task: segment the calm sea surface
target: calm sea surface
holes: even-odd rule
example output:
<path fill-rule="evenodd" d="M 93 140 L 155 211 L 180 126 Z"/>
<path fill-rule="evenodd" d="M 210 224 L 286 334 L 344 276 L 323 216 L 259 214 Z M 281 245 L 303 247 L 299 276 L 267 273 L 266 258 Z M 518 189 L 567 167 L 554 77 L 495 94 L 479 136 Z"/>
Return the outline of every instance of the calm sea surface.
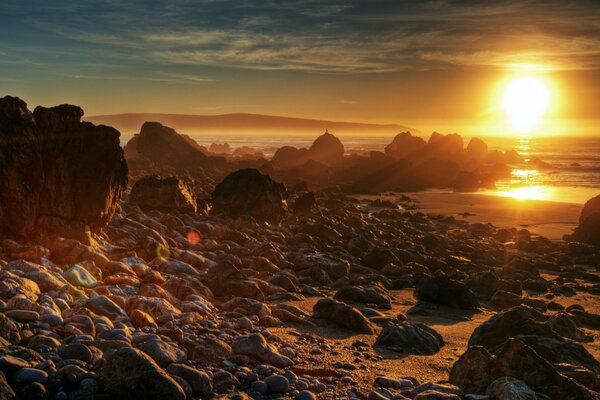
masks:
<path fill-rule="evenodd" d="M 518 198 L 548 200 L 576 203 L 583 203 L 588 199 L 600 193 L 600 138 L 537 138 L 484 138 L 490 149 L 507 150 L 513 148 L 527 158 L 536 156 L 545 162 L 551 164 L 552 168 L 543 170 L 515 169 L 511 178 L 497 183 L 497 189 L 486 193 L 509 196 Z M 198 143 L 207 146 L 213 143 L 229 143 L 232 148 L 248 146 L 260 149 L 267 156 L 272 156 L 276 149 L 282 146 L 308 147 L 317 136 L 260 136 L 248 135 L 222 136 L 210 137 L 194 136 Z M 339 136 L 345 147 L 347 153 L 381 150 L 392 141 L 393 136 Z"/>

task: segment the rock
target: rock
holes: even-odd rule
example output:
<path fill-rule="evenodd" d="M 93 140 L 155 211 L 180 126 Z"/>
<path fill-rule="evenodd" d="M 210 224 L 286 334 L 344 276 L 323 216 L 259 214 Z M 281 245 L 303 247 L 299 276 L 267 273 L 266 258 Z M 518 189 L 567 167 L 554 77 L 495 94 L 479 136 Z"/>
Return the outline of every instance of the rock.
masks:
<path fill-rule="evenodd" d="M 545 323 L 551 327 L 555 332 L 562 336 L 576 341 L 583 342 L 589 342 L 593 341 L 593 337 L 586 335 L 584 331 L 578 328 L 574 320 L 568 314 L 563 312 L 559 312 L 551 316 Z"/>
<path fill-rule="evenodd" d="M 60 351 L 61 357 L 66 360 L 80 360 L 90 364 L 93 358 L 93 354 L 91 350 L 85 345 L 80 343 L 72 343 L 62 347 Z"/>
<path fill-rule="evenodd" d="M 0 400 L 12 400 L 16 398 L 16 395 L 14 391 L 10 386 L 7 381 L 6 377 L 3 372 L 0 372 Z"/>
<path fill-rule="evenodd" d="M 360 311 L 344 303 L 332 299 L 326 298 L 318 301 L 315 305 L 313 309 L 315 317 L 326 319 L 338 325 L 347 329 L 361 333 L 370 334 L 374 333 L 373 327 Z"/>
<path fill-rule="evenodd" d="M 285 376 L 279 375 L 272 375 L 264 379 L 264 381 L 267 385 L 269 392 L 275 394 L 284 394 L 288 392 L 290 388 L 290 384 L 288 380 Z"/>
<path fill-rule="evenodd" d="M 284 185 L 274 181 L 267 175 L 263 175 L 257 169 L 242 169 L 230 174 L 220 183 L 216 187 L 212 195 L 213 208 L 210 212 L 215 215 L 221 215 L 236 218 L 242 215 L 250 215 L 257 219 L 270 222 L 277 222 L 283 217 L 286 207 L 286 201 L 287 193 Z"/>
<path fill-rule="evenodd" d="M 461 388 L 467 393 L 485 393 L 486 388 L 491 384 L 496 377 L 495 364 L 495 359 L 483 346 L 470 346 L 453 365 L 449 375 L 449 382 Z"/>
<path fill-rule="evenodd" d="M 235 353 L 249 356 L 277 367 L 288 367 L 294 364 L 292 360 L 285 356 L 280 354 L 274 346 L 268 343 L 261 334 L 256 333 L 245 336 L 239 336 L 232 342 L 231 347 Z"/>
<path fill-rule="evenodd" d="M 486 395 L 489 396 L 490 400 L 551 400 L 546 396 L 535 392 L 523 382 L 517 379 L 510 377 L 502 377 L 497 379 L 489 385 L 486 391 Z"/>
<path fill-rule="evenodd" d="M 21 322 L 31 322 L 39 320 L 39 313 L 35 311 L 25 310 L 8 310 L 3 313 L 8 317 Z"/>
<path fill-rule="evenodd" d="M 185 400 L 185 395 L 182 388 L 149 357 L 140 351 L 129 347 L 124 347 L 108 356 L 100 372 L 100 380 L 104 389 L 110 394 L 118 398 L 137 400 L 145 400 L 149 398 L 160 400 Z"/>
<path fill-rule="evenodd" d="M 477 174 L 473 172 L 460 171 L 454 180 L 451 185 L 455 192 L 476 192 L 481 186 L 480 180 Z"/>
<path fill-rule="evenodd" d="M 87 307 L 92 311 L 97 314 L 113 319 L 120 317 L 126 316 L 126 315 L 123 309 L 107 297 L 103 295 L 97 295 L 87 300 Z"/>
<path fill-rule="evenodd" d="M 308 150 L 307 160 L 312 160 L 328 165 L 336 164 L 342 160 L 344 153 L 344 146 L 338 138 L 328 132 L 325 132 L 314 141 Z"/>
<path fill-rule="evenodd" d="M 426 143 L 421 137 L 412 136 L 411 132 L 406 132 L 402 132 L 398 134 L 394 137 L 393 141 L 385 147 L 385 153 L 389 156 L 396 158 L 405 158 L 415 152 L 425 147 Z"/>
<path fill-rule="evenodd" d="M 176 346 L 158 339 L 153 339 L 143 342 L 138 348 L 148 355 L 160 366 L 167 366 L 173 363 L 182 363 L 188 360 L 187 359 L 185 352 Z"/>
<path fill-rule="evenodd" d="M 70 283 L 75 286 L 87 288 L 92 288 L 96 287 L 98 283 L 95 277 L 84 268 L 82 266 L 75 264 L 70 268 L 63 272 L 62 276 Z"/>
<path fill-rule="evenodd" d="M 469 346 L 480 345 L 490 349 L 505 342 L 510 337 L 514 337 L 518 335 L 535 335 L 553 337 L 557 337 L 557 335 L 550 326 L 535 320 L 531 314 L 523 307 L 515 307 L 498 313 L 476 328 L 473 332 L 469 340 Z"/>
<path fill-rule="evenodd" d="M 39 369 L 33 368 L 23 368 L 13 375 L 13 380 L 17 383 L 22 385 L 30 383 L 37 382 L 43 384 L 48 380 L 48 374 L 44 371 Z"/>
<path fill-rule="evenodd" d="M 440 392 L 433 390 L 428 390 L 418 394 L 418 395 L 414 397 L 414 400 L 461 400 L 460 396 L 453 394 L 446 393 Z"/>
<path fill-rule="evenodd" d="M 345 301 L 349 301 L 371 305 L 375 305 L 385 309 L 391 309 L 391 298 L 387 290 L 381 286 L 377 285 L 363 286 L 348 285 L 339 289 L 334 296 L 334 299 Z"/>
<path fill-rule="evenodd" d="M 17 98 L 7 96 L 0 100 L 0 131 L 3 139 L 0 145 L 0 201 L 4 210 L 0 215 L 0 231 L 8 235 L 30 239 L 36 237 L 46 241 L 48 236 L 59 236 L 77 239 L 84 243 L 90 243 L 90 230 L 94 233 L 107 224 L 114 213 L 119 199 L 127 184 L 127 167 L 119 141 L 119 132 L 107 126 L 96 126 L 88 122 L 80 122 L 84 112 L 77 106 L 63 105 L 51 108 L 37 107 L 32 114 L 24 102 Z"/>
<path fill-rule="evenodd" d="M 201 147 L 192 139 L 185 135 L 178 134 L 174 129 L 164 126 L 158 122 L 145 122 L 142 126 L 139 134 L 135 135 L 126 145 L 126 152 L 128 156 L 128 160 L 136 158 L 143 159 L 160 167 L 191 168 L 205 165 L 211 160 L 202 151 Z"/>
<path fill-rule="evenodd" d="M 168 365 L 167 372 L 172 375 L 178 376 L 185 380 L 191 387 L 193 395 L 205 398 L 209 396 L 213 388 L 212 385 L 212 380 L 210 376 L 204 372 L 186 365 L 173 363 L 175 364 Z"/>
<path fill-rule="evenodd" d="M 308 192 L 298 197 L 295 201 L 293 208 L 294 214 L 299 215 L 304 215 L 309 214 L 317 207 L 315 196 L 313 192 Z"/>
<path fill-rule="evenodd" d="M 579 225 L 575 229 L 571 238 L 573 240 L 593 245 L 600 246 L 600 195 L 587 201 L 584 205 L 579 220 Z"/>
<path fill-rule="evenodd" d="M 476 297 L 470 289 L 462 283 L 454 280 L 445 275 L 439 275 L 428 279 L 421 284 L 416 291 L 416 298 L 420 300 L 440 304 L 455 308 L 466 309 L 470 309 L 478 307 L 479 303 Z"/>
<path fill-rule="evenodd" d="M 162 177 L 155 175 L 141 177 L 133 186 L 130 195 L 130 201 L 136 203 L 143 211 L 147 212 L 155 210 L 167 213 L 169 212 L 186 213 L 195 213 L 197 209 L 196 199 L 190 187 L 180 179 L 174 176 L 168 177 Z"/>
<path fill-rule="evenodd" d="M 298 393 L 295 397 L 295 400 L 315 400 L 317 399 L 316 395 L 312 392 L 308 390 L 302 390 L 302 391 Z"/>
<path fill-rule="evenodd" d="M 403 324 L 394 325 L 384 327 L 376 340 L 375 345 L 384 346 L 391 350 L 408 354 L 427 355 L 432 355 L 437 353 L 445 343 L 441 335 L 431 328 L 423 324 L 413 324 L 405 323 Z"/>

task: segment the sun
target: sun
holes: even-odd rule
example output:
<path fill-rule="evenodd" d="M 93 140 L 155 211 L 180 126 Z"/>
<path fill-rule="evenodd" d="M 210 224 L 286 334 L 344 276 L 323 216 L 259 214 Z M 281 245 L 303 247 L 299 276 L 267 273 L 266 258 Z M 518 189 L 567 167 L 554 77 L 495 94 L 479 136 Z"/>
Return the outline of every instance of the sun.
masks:
<path fill-rule="evenodd" d="M 513 126 L 520 131 L 530 131 L 537 123 L 548 107 L 549 101 L 549 90 L 542 80 L 534 77 L 520 77 L 510 82 L 506 87 L 504 91 L 502 105 L 509 117 Z"/>

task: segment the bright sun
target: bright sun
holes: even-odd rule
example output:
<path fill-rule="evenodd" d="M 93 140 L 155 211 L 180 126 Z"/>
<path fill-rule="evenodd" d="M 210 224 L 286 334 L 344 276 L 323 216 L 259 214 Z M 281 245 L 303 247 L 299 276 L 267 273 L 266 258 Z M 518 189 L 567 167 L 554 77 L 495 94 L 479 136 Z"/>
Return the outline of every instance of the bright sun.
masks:
<path fill-rule="evenodd" d="M 532 77 L 521 77 L 510 82 L 504 90 L 502 106 L 507 113 L 514 127 L 521 131 L 530 131 L 537 123 L 546 110 L 549 102 L 549 91 L 546 85 L 539 79 Z"/>

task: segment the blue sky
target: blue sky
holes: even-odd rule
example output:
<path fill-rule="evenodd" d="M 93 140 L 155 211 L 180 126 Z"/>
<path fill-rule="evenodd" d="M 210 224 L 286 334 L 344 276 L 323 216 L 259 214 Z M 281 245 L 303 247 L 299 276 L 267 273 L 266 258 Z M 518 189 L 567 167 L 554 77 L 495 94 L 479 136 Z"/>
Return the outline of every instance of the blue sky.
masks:
<path fill-rule="evenodd" d="M 92 114 L 135 111 L 197 113 L 251 112 L 396 122 L 422 119 L 453 98 L 449 95 L 460 89 L 471 96 L 478 95 L 482 82 L 525 65 L 562 78 L 576 76 L 577 87 L 597 90 L 600 55 L 600 1 L 324 1 L 302 0 L 279 1 L 207 0 L 138 1 L 124 0 L 68 1 L 8 0 L 0 3 L 0 94 L 17 94 L 33 105 L 78 101 Z M 439 118 L 467 118 L 476 111 L 459 101 L 440 112 Z M 396 109 L 377 104 L 391 99 L 398 102 Z M 430 82 L 437 84 L 432 100 Z M 406 101 L 407 95 L 418 101 Z"/>

